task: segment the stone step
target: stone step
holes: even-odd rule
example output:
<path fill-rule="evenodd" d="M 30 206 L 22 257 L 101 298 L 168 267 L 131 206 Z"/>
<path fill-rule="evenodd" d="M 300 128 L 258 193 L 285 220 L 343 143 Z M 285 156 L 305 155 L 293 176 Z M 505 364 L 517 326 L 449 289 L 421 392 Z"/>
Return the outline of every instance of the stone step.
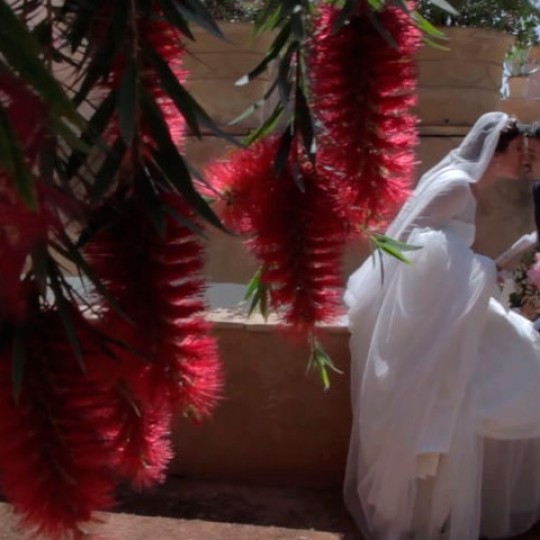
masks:
<path fill-rule="evenodd" d="M 144 516 L 119 513 L 104 513 L 100 515 L 104 522 L 89 528 L 89 534 L 96 533 L 95 538 L 104 538 L 118 540 L 275 540 L 340 540 L 344 538 L 341 534 L 337 533 L 279 528 L 279 527 L 236 524 Z M 0 540 L 25 540 L 30 538 L 17 530 L 16 524 L 8 506 L 3 503 L 0 507 Z"/>
<path fill-rule="evenodd" d="M 340 489 L 317 490 L 270 487 L 204 482 L 175 478 L 170 478 L 165 484 L 149 492 L 135 493 L 127 489 L 120 490 L 117 511 L 100 513 L 97 522 L 88 526 L 89 538 L 119 540 L 360 540 L 349 517 L 343 507 Z M 0 503 L 0 540 L 31 540 L 28 536 L 18 531 L 16 519 L 8 504 Z"/>

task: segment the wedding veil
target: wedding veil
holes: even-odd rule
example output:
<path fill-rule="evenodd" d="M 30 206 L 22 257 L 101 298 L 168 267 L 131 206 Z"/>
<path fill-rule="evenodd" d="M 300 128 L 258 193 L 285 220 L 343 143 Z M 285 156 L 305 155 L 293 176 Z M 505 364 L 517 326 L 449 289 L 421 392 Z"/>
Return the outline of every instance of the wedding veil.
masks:
<path fill-rule="evenodd" d="M 394 238 L 400 238 L 401 234 L 411 226 L 428 206 L 430 201 L 445 189 L 445 184 L 454 178 L 464 179 L 470 183 L 474 183 L 481 179 L 493 157 L 501 133 L 508 124 L 509 116 L 502 112 L 492 112 L 481 115 L 458 147 L 452 150 L 438 163 L 421 177 L 412 195 L 403 207 L 387 231 L 387 235 Z"/>

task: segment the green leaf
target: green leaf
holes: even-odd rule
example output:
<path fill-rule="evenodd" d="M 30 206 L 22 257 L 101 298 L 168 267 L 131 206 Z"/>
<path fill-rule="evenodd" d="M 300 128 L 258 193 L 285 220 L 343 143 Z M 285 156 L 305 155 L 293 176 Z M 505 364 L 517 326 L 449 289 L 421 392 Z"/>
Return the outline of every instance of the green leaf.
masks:
<path fill-rule="evenodd" d="M 389 45 L 395 49 L 399 48 L 398 47 L 397 43 L 394 37 L 388 30 L 385 26 L 379 19 L 378 13 L 374 11 L 370 11 L 369 15 L 369 19 L 372 24 L 378 32 Z"/>
<path fill-rule="evenodd" d="M 101 101 L 99 105 L 88 122 L 86 128 L 80 136 L 80 140 L 87 145 L 92 145 L 96 144 L 106 151 L 110 150 L 105 142 L 101 140 L 101 136 L 109 125 L 112 116 L 116 109 L 116 91 L 110 91 L 105 99 Z M 84 162 L 87 152 L 80 149 L 70 155 L 66 166 L 66 174 L 69 179 L 76 173 Z"/>
<path fill-rule="evenodd" d="M 383 245 L 391 246 L 402 251 L 416 251 L 423 248 L 420 246 L 405 243 L 394 239 L 385 235 L 374 235 L 377 239 L 379 245 L 385 244 Z"/>
<path fill-rule="evenodd" d="M 118 137 L 108 152 L 101 166 L 94 177 L 94 181 L 91 187 L 91 191 L 90 196 L 93 203 L 99 202 L 104 195 L 109 192 L 116 183 L 117 178 L 116 176 L 122 162 L 124 156 L 127 149 L 122 139 Z"/>
<path fill-rule="evenodd" d="M 130 57 L 126 63 L 123 75 L 117 96 L 117 107 L 119 114 L 120 131 L 126 146 L 131 147 L 136 129 L 138 117 L 138 85 L 139 81 L 137 64 L 134 58 Z"/>
<path fill-rule="evenodd" d="M 224 35 L 219 27 L 213 19 L 207 8 L 198 0 L 172 0 L 173 5 L 184 18 L 195 23 L 216 37 L 221 39 L 225 39 Z"/>
<path fill-rule="evenodd" d="M 219 219 L 205 200 L 194 188 L 189 169 L 172 140 L 169 130 L 157 105 L 147 93 L 142 94 L 145 117 L 157 145 L 152 155 L 154 161 L 163 173 L 166 181 L 183 195 L 194 210 L 211 224 L 226 232 Z"/>
<path fill-rule="evenodd" d="M 26 164 L 24 154 L 19 141 L 12 128 L 8 117 L 2 105 L 0 103 L 0 164 L 8 175 L 22 198 L 29 208 L 34 209 L 37 207 L 37 202 L 35 190 L 35 184 L 33 176 Z"/>
<path fill-rule="evenodd" d="M 293 131 L 292 126 L 289 126 L 280 138 L 279 144 L 274 164 L 274 168 L 277 175 L 282 173 L 289 159 L 293 137 Z"/>
<path fill-rule="evenodd" d="M 202 237 L 207 237 L 206 232 L 193 220 L 177 211 L 176 209 L 164 203 L 163 208 L 163 212 L 171 216 L 175 220 L 182 226 L 185 227 L 195 234 Z"/>
<path fill-rule="evenodd" d="M 328 391 L 331 385 L 330 375 L 330 371 L 340 374 L 344 373 L 337 368 L 319 340 L 312 334 L 309 336 L 310 350 L 310 356 L 308 361 L 307 370 L 308 371 L 314 368 L 318 370 L 319 376 L 323 385 L 323 390 Z"/>
<path fill-rule="evenodd" d="M 117 54 L 125 44 L 125 39 L 128 20 L 127 2 L 123 1 L 113 2 L 113 10 L 109 19 L 104 41 L 100 49 L 92 55 L 88 65 L 85 70 L 85 76 L 79 89 L 73 99 L 73 101 L 76 105 L 80 105 L 87 97 L 89 92 L 95 88 L 97 82 L 102 78 L 104 78 L 110 73 L 113 61 L 117 56 Z"/>
<path fill-rule="evenodd" d="M 178 80 L 168 64 L 150 45 L 144 44 L 143 51 L 159 77 L 164 90 L 174 102 L 179 111 L 181 112 L 189 126 L 197 136 L 201 136 L 199 125 L 206 127 L 213 133 L 237 146 L 238 142 L 235 138 L 218 127 L 213 120 Z"/>
<path fill-rule="evenodd" d="M 239 115 L 228 123 L 227 126 L 232 126 L 236 125 L 240 123 L 260 109 L 264 106 L 265 101 L 261 99 L 256 101 L 256 102 L 245 110 Z"/>
<path fill-rule="evenodd" d="M 12 358 L 12 376 L 13 396 L 16 404 L 18 405 L 23 381 L 27 355 L 26 344 L 26 340 L 21 330 L 16 330 L 13 337 Z"/>
<path fill-rule="evenodd" d="M 70 44 L 72 53 L 79 48 L 83 40 L 87 35 L 88 30 L 96 14 L 101 10 L 106 0 L 95 0 L 86 2 L 79 0 L 69 1 L 64 3 L 63 10 L 63 14 L 71 13 L 75 14 L 74 18 L 69 23 L 67 37 Z"/>
<path fill-rule="evenodd" d="M 291 67 L 293 58 L 299 50 L 299 46 L 298 42 L 294 41 L 288 47 L 283 57 L 280 62 L 277 77 L 280 100 L 285 108 L 290 99 L 292 85 L 291 84 Z"/>
<path fill-rule="evenodd" d="M 443 31 L 442 31 L 425 18 L 417 11 L 413 11 L 410 16 L 413 20 L 424 33 L 431 36 L 436 39 L 445 40 L 447 39 Z M 427 44 L 436 48 L 444 49 L 448 49 L 437 42 L 432 40 L 428 38 L 424 34 L 423 39 Z"/>
<path fill-rule="evenodd" d="M 145 166 L 143 169 L 143 173 L 138 179 L 137 186 L 141 191 L 145 205 L 147 211 L 151 221 L 158 235 L 162 238 L 164 238 L 166 234 L 166 228 L 164 206 L 159 197 L 155 186 L 154 180 L 150 175 L 148 170 Z M 156 170 L 160 170 L 157 166 Z"/>
<path fill-rule="evenodd" d="M 251 300 L 249 309 L 248 310 L 248 316 L 249 318 L 257 309 L 264 319 L 267 320 L 269 313 L 269 296 L 270 290 L 268 285 L 262 281 L 263 268 L 261 266 L 255 273 L 248 284 L 244 300 Z"/>
<path fill-rule="evenodd" d="M 245 294 L 244 299 L 246 301 L 250 299 L 253 295 L 260 284 L 261 276 L 262 272 L 262 268 L 258 268 L 248 283 Z"/>
<path fill-rule="evenodd" d="M 410 259 L 409 259 L 403 255 L 403 251 L 415 251 L 422 248 L 422 246 L 417 246 L 403 243 L 392 239 L 383 235 L 374 235 L 369 237 L 379 252 L 383 252 L 407 264 L 411 263 Z"/>
<path fill-rule="evenodd" d="M 340 12 L 334 23 L 332 33 L 335 34 L 347 23 L 355 11 L 358 5 L 357 0 L 344 0 L 339 7 L 342 8 Z M 375 10 L 380 8 L 373 5 L 374 4 L 380 4 L 380 0 L 370 0 L 370 4 Z"/>
<path fill-rule="evenodd" d="M 291 3 L 285 3 L 280 0 L 267 0 L 264 4 L 256 19 L 255 24 L 256 28 L 259 33 L 270 31 L 279 26 L 282 21 L 288 16 L 294 7 Z"/>
<path fill-rule="evenodd" d="M 247 147 L 251 144 L 256 140 L 267 135 L 275 130 L 280 123 L 284 110 L 282 105 L 278 104 L 274 109 L 271 115 L 266 119 L 262 125 L 247 136 L 245 138 L 243 142 Z"/>
<path fill-rule="evenodd" d="M 55 114 L 64 116 L 76 125 L 81 126 L 85 124 L 73 104 L 62 88 L 60 84 L 47 70 L 40 59 L 43 51 L 33 35 L 17 17 L 8 3 L 4 0 L 0 0 L 0 53 L 4 58 L 21 77 L 24 81 L 31 85 L 34 89 L 43 99 Z"/>
<path fill-rule="evenodd" d="M 291 34 L 291 24 L 289 23 L 285 24 L 276 37 L 271 45 L 267 54 L 259 64 L 251 71 L 246 76 L 248 82 L 252 80 L 264 72 L 267 68 L 270 62 L 274 60 L 278 56 L 289 39 Z M 238 81 L 236 84 L 239 85 Z"/>
<path fill-rule="evenodd" d="M 54 242 L 51 243 L 54 249 L 69 260 L 73 262 L 76 266 L 91 282 L 97 291 L 115 311 L 123 317 L 127 321 L 132 324 L 134 323 L 121 307 L 107 288 L 95 274 L 92 268 L 83 257 L 80 251 L 80 247 L 75 245 L 65 232 L 61 231 L 59 238 L 61 244 Z"/>
<path fill-rule="evenodd" d="M 435 5 L 451 14 L 456 16 L 460 14 L 459 13 L 450 3 L 445 0 L 428 0 L 431 4 Z"/>
<path fill-rule="evenodd" d="M 167 21 L 179 30 L 182 34 L 186 36 L 194 42 L 195 38 L 189 27 L 189 25 L 181 14 L 176 8 L 174 0 L 157 0 L 163 11 L 163 14 Z"/>
<path fill-rule="evenodd" d="M 314 162 L 316 153 L 315 136 L 313 119 L 309 105 L 300 85 L 298 84 L 296 94 L 295 121 L 295 125 L 300 131 L 306 152 L 310 160 Z"/>
<path fill-rule="evenodd" d="M 86 141 L 82 140 L 79 133 L 73 130 L 73 128 L 65 123 L 61 118 L 52 118 L 51 123 L 52 131 L 60 138 L 68 144 L 72 149 L 76 150 L 82 154 L 86 154 L 90 152 L 90 147 Z"/>
<path fill-rule="evenodd" d="M 86 373 L 86 369 L 78 337 L 77 337 L 72 317 L 73 310 L 70 304 L 66 299 L 61 285 L 59 272 L 53 260 L 49 259 L 48 270 L 49 282 L 54 295 L 56 305 L 69 341 L 82 373 Z"/>

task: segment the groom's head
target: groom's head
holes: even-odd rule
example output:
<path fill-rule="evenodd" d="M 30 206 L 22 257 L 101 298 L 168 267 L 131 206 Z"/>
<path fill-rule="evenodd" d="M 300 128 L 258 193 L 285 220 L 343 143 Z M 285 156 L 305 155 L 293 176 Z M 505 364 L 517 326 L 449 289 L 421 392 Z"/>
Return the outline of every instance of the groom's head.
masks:
<path fill-rule="evenodd" d="M 529 171 L 529 176 L 536 180 L 540 180 L 540 121 L 536 121 L 529 127 L 527 141 L 527 164 Z"/>

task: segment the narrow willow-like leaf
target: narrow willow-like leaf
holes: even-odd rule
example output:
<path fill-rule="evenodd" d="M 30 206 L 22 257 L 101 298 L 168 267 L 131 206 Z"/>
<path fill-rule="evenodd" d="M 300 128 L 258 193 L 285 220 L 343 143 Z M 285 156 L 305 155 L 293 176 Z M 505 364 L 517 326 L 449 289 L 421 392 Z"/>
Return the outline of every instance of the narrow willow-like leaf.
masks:
<path fill-rule="evenodd" d="M 90 119 L 87 124 L 86 128 L 80 136 L 80 140 L 88 145 L 96 145 L 107 151 L 108 147 L 101 137 L 105 130 L 109 125 L 112 116 L 116 109 L 116 91 L 110 91 L 104 100 L 102 100 Z M 84 162 L 87 152 L 75 151 L 69 157 L 67 162 L 65 174 L 69 178 L 75 175 Z"/>
<path fill-rule="evenodd" d="M 282 105 L 278 104 L 274 109 L 270 116 L 265 120 L 263 124 L 244 139 L 244 143 L 247 147 L 256 140 L 269 134 L 274 131 L 279 124 L 282 119 L 282 115 L 284 114 L 284 109 Z M 286 123 L 290 116 L 290 111 L 288 116 L 285 119 Z"/>
<path fill-rule="evenodd" d="M 279 144 L 274 164 L 274 168 L 277 175 L 281 174 L 287 164 L 291 150 L 291 147 L 294 133 L 291 125 L 283 133 L 280 138 Z"/>
<path fill-rule="evenodd" d="M 415 246 L 401 243 L 384 236 L 373 235 L 370 238 L 376 248 L 381 252 L 383 252 L 407 264 L 411 264 L 411 261 L 403 253 L 403 251 L 413 251 L 421 248 L 421 246 Z"/>
<path fill-rule="evenodd" d="M 119 123 L 121 135 L 127 147 L 131 146 L 135 134 L 138 116 L 137 107 L 138 109 L 138 91 L 139 77 L 136 60 L 132 57 L 127 60 L 117 96 L 117 107 L 119 115 Z"/>
<path fill-rule="evenodd" d="M 298 84 L 296 95 L 295 122 L 296 128 L 300 131 L 306 152 L 311 161 L 314 162 L 315 158 L 315 135 L 312 115 L 306 98 L 300 86 Z"/>
<path fill-rule="evenodd" d="M 269 288 L 267 284 L 263 282 L 262 278 L 263 268 L 261 267 L 255 272 L 248 285 L 244 299 L 246 301 L 251 300 L 248 312 L 248 318 L 257 310 L 263 317 L 265 321 L 268 319 L 269 311 Z"/>
<path fill-rule="evenodd" d="M 112 190 L 117 181 L 117 173 L 120 167 L 123 158 L 127 149 L 122 139 L 118 137 L 113 144 L 107 154 L 101 166 L 95 175 L 91 188 L 90 198 L 93 203 L 99 202 L 105 194 Z"/>
<path fill-rule="evenodd" d="M 67 37 L 72 53 L 76 51 L 80 46 L 83 40 L 87 35 L 90 26 L 96 14 L 101 11 L 106 0 L 95 0 L 87 2 L 78 0 L 65 2 L 62 10 L 64 14 L 72 13 L 76 15 L 69 23 Z"/>
<path fill-rule="evenodd" d="M 260 285 L 261 276 L 262 272 L 262 268 L 258 268 L 248 283 L 245 294 L 244 300 L 248 300 L 252 297 L 256 290 Z"/>
<path fill-rule="evenodd" d="M 189 126 L 197 136 L 201 136 L 199 125 L 204 126 L 216 135 L 238 146 L 238 141 L 218 127 L 213 120 L 187 90 L 183 86 L 178 80 L 168 64 L 152 47 L 146 44 L 143 48 L 144 53 L 160 78 L 163 88 L 167 94 L 174 102 L 179 111 L 181 112 Z"/>
<path fill-rule="evenodd" d="M 280 25 L 289 15 L 293 10 L 295 6 L 290 3 L 285 3 L 280 0 L 267 0 L 263 6 L 256 19 L 255 24 L 256 28 L 259 33 L 270 31 L 280 26 Z"/>
<path fill-rule="evenodd" d="M 37 207 L 37 202 L 35 190 L 35 183 L 32 173 L 27 166 L 22 148 L 18 139 L 12 128 L 8 116 L 0 103 L 0 164 L 11 180 L 20 196 L 29 208 L 34 209 Z"/>
<path fill-rule="evenodd" d="M 340 12 L 335 21 L 332 30 L 333 34 L 338 33 L 341 28 L 348 22 L 355 11 L 358 4 L 357 0 L 344 0 L 337 5 L 340 7 Z M 370 0 L 370 4 L 373 9 L 379 9 L 371 3 L 374 2 L 380 5 L 380 0 Z"/>
<path fill-rule="evenodd" d="M 74 263 L 79 270 L 88 278 L 98 292 L 114 310 L 130 323 L 134 324 L 130 318 L 121 307 L 101 280 L 97 278 L 92 268 L 84 258 L 80 251 L 81 244 L 75 245 L 66 233 L 62 231 L 59 238 L 60 243 L 52 242 L 53 248 L 64 257 Z"/>
<path fill-rule="evenodd" d="M 253 114 L 257 111 L 264 107 L 265 99 L 260 99 L 262 100 L 258 100 L 239 115 L 229 122 L 228 122 L 227 126 L 232 126 L 236 125 L 240 123 Z"/>
<path fill-rule="evenodd" d="M 150 175 L 147 167 L 145 167 L 137 182 L 137 186 L 141 193 L 144 201 L 146 210 L 151 221 L 156 231 L 161 238 L 165 238 L 166 234 L 166 226 L 164 208 L 163 204 L 159 198 L 154 182 L 154 178 Z"/>
<path fill-rule="evenodd" d="M 175 4 L 175 0 L 157 0 L 158 4 L 161 6 L 165 19 L 176 28 L 184 35 L 193 41 L 196 40 L 190 28 L 188 23 L 178 10 Z"/>
<path fill-rule="evenodd" d="M 337 368 L 319 340 L 312 334 L 309 339 L 310 345 L 310 358 L 309 358 L 306 372 L 314 368 L 318 370 L 319 375 L 325 391 L 329 390 L 331 386 L 330 371 L 340 374 L 344 373 Z"/>
<path fill-rule="evenodd" d="M 451 14 L 456 16 L 460 14 L 459 13 L 450 3 L 445 0 L 429 0 L 429 2 L 437 6 L 447 12 Z"/>
<path fill-rule="evenodd" d="M 80 87 L 72 101 L 79 106 L 87 97 L 90 91 L 94 89 L 99 80 L 108 76 L 111 70 L 113 60 L 117 57 L 117 54 L 125 44 L 125 40 L 128 20 L 129 20 L 126 1 L 113 2 L 113 9 L 109 19 L 104 41 L 98 51 L 94 53 L 85 69 L 85 75 Z M 92 43 L 92 45 L 97 46 L 97 44 Z"/>
<path fill-rule="evenodd" d="M 424 33 L 429 35 L 437 39 L 445 39 L 445 33 L 435 26 L 429 21 L 422 16 L 418 11 L 414 11 L 411 13 L 411 17 L 413 20 Z M 443 48 L 439 43 L 429 39 L 424 36 L 424 41 L 428 42 L 429 45 L 434 44 L 435 47 L 439 48 Z"/>
<path fill-rule="evenodd" d="M 64 116 L 76 125 L 81 126 L 85 124 L 73 104 L 62 88 L 59 82 L 47 70 L 40 59 L 42 50 L 35 38 L 22 21 L 17 18 L 10 5 L 4 0 L 0 0 L 0 53 L 9 64 L 18 72 L 22 79 L 33 87 L 55 114 Z"/>
<path fill-rule="evenodd" d="M 183 158 L 179 153 L 173 142 L 167 125 L 157 105 L 149 95 L 143 92 L 142 94 L 145 117 L 152 132 L 154 140 L 158 143 L 152 155 L 155 162 L 165 176 L 164 180 L 185 196 L 187 201 L 195 211 L 210 223 L 221 230 L 226 231 L 219 219 L 207 203 L 194 188 L 189 170 Z"/>
<path fill-rule="evenodd" d="M 398 47 L 396 40 L 380 20 L 378 14 L 374 11 L 370 11 L 369 15 L 369 19 L 372 24 L 377 31 L 389 45 L 395 49 L 399 48 Z"/>
<path fill-rule="evenodd" d="M 277 76 L 280 99 L 281 103 L 286 106 L 290 99 L 291 90 L 292 86 L 291 81 L 291 66 L 294 58 L 299 49 L 299 45 L 298 42 L 294 41 L 288 47 L 283 57 L 280 62 Z"/>
<path fill-rule="evenodd" d="M 423 248 L 420 246 L 415 245 L 411 244 L 408 244 L 394 239 L 385 235 L 374 235 L 377 239 L 379 245 L 383 244 L 389 246 L 391 246 L 402 251 L 416 251 Z"/>
<path fill-rule="evenodd" d="M 172 0 L 174 6 L 184 18 L 195 23 L 216 37 L 222 39 L 226 39 L 219 27 L 213 19 L 207 8 L 198 0 Z"/>
<path fill-rule="evenodd" d="M 261 74 L 267 69 L 269 64 L 278 56 L 289 39 L 291 34 L 291 26 L 290 22 L 283 26 L 271 45 L 268 52 L 261 62 L 251 71 L 246 76 L 249 82 Z"/>
<path fill-rule="evenodd" d="M 21 330 L 19 329 L 14 332 L 12 350 L 12 377 L 13 397 L 16 404 L 18 405 L 23 382 L 27 356 L 26 339 Z"/>
<path fill-rule="evenodd" d="M 86 368 L 79 340 L 76 333 L 72 317 L 72 310 L 69 303 L 66 299 L 59 278 L 59 272 L 54 261 L 49 260 L 48 267 L 48 271 L 49 283 L 54 295 L 55 303 L 62 321 L 65 331 L 74 354 L 82 372 L 86 374 Z"/>

